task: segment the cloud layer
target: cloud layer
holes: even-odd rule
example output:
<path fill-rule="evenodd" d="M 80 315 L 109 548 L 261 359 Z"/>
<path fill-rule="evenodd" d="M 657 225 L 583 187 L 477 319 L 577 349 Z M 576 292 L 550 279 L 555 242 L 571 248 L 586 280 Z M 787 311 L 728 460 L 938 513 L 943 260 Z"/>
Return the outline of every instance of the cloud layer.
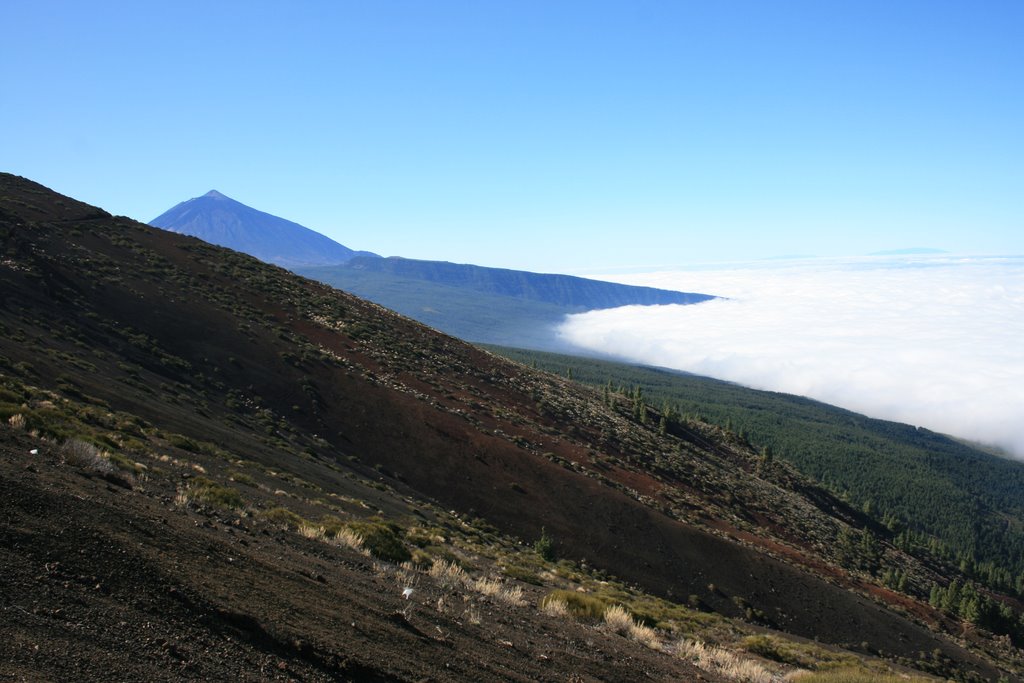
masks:
<path fill-rule="evenodd" d="M 670 367 L 761 388 L 807 396 L 876 417 L 900 421 L 1003 447 L 1024 458 L 1024 258 L 868 257 L 858 259 L 769 262 L 706 269 L 592 277 L 628 283 L 716 294 L 730 298 L 691 306 L 629 307 L 570 316 L 560 330 L 563 339 L 584 348 L 642 363 Z"/>

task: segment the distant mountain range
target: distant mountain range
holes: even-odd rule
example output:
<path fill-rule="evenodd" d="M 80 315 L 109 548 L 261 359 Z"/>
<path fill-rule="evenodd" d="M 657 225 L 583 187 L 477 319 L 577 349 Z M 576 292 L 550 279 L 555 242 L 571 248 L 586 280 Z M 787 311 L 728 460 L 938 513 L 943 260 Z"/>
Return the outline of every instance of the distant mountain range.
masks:
<path fill-rule="evenodd" d="M 565 275 L 544 274 L 433 261 L 393 258 L 355 258 L 338 266 L 294 269 L 298 273 L 371 300 L 455 336 L 472 341 L 550 350 L 567 349 L 555 335 L 555 328 L 569 314 L 628 305 L 692 304 L 714 298 L 706 295 L 624 285 Z"/>
<path fill-rule="evenodd" d="M 205 195 L 182 202 L 150 221 L 150 225 L 182 234 L 198 237 L 205 241 L 249 254 L 264 261 L 286 267 L 333 265 L 343 263 L 356 256 L 377 256 L 369 252 L 357 252 L 297 223 L 251 208 L 212 189 Z"/>
<path fill-rule="evenodd" d="M 910 255 L 926 255 L 945 254 L 950 252 L 946 250 L 934 248 L 916 247 L 906 248 L 878 251 L 870 253 L 869 256 L 887 256 Z"/>
<path fill-rule="evenodd" d="M 370 252 L 357 252 L 299 224 L 248 207 L 213 190 L 206 195 L 183 202 L 150 222 L 153 226 L 188 235 L 247 254 L 368 299 L 445 332 L 470 341 L 546 350 L 569 350 L 557 337 L 556 327 L 570 314 L 629 305 L 693 304 L 715 298 L 709 295 L 617 284 L 578 277 L 393 257 L 384 259 Z"/>

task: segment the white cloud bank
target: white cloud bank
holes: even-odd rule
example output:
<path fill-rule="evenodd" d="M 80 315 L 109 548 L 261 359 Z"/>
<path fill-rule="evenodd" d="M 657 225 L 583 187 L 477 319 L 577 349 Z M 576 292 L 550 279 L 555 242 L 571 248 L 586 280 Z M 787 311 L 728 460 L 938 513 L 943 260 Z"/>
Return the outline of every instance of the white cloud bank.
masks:
<path fill-rule="evenodd" d="M 564 339 L 583 348 L 650 365 L 674 368 L 759 388 L 807 396 L 872 416 L 903 422 L 1003 447 L 1024 458 L 1024 258 L 868 257 L 855 259 L 766 262 L 737 266 L 623 275 L 591 275 L 603 279 L 730 297 L 692 306 L 627 307 L 570 316 L 559 331 Z"/>

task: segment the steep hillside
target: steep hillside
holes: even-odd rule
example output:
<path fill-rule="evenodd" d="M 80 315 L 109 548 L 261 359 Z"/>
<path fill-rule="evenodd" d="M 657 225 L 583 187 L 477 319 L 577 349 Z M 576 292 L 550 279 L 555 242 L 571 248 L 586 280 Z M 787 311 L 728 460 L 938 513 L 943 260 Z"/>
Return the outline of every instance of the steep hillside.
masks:
<path fill-rule="evenodd" d="M 566 347 L 556 337 L 555 328 L 568 314 L 629 305 L 695 304 L 714 298 L 708 295 L 630 286 L 558 274 L 543 274 L 454 263 L 398 258 L 373 259 L 359 257 L 339 266 L 293 269 L 300 274 L 371 300 L 447 333 L 470 341 L 554 350 Z"/>
<path fill-rule="evenodd" d="M 799 469 L 887 523 L 902 546 L 938 561 L 961 567 L 974 579 L 1024 600 L 1024 463 L 996 456 L 940 434 L 912 426 L 874 419 L 798 396 L 755 390 L 726 382 L 663 369 L 640 367 L 603 360 L 492 347 L 495 351 L 519 361 L 563 374 L 569 371 L 577 380 L 598 386 L 641 386 L 647 401 L 656 406 L 669 405 L 676 413 L 697 416 L 741 435 L 757 449 L 769 449 L 773 456 L 795 464 Z"/>
<path fill-rule="evenodd" d="M 266 262 L 288 267 L 339 264 L 359 255 L 374 256 L 365 252 L 356 252 L 304 226 L 252 208 L 225 196 L 214 190 L 202 196 L 182 202 L 150 221 L 151 225 L 187 235 L 198 237 L 208 242 L 250 254 Z"/>
<path fill-rule="evenodd" d="M 965 577 L 897 549 L 885 527 L 718 427 L 650 409 L 635 396 L 596 390 L 507 361 L 364 301 L 231 251 L 106 214 L 18 177 L 0 175 L 0 435 L 3 476 L 1 549 L 11 588 L 3 597 L 2 674 L 67 679 L 73 662 L 86 662 L 84 678 L 302 678 L 317 680 L 636 680 L 639 671 L 655 680 L 721 680 L 730 675 L 692 642 L 695 638 L 719 644 L 769 673 L 840 664 L 872 671 L 905 667 L 969 681 L 1019 675 L 1019 654 L 1010 643 L 929 606 L 924 591 Z M 896 570 L 902 579 L 897 591 L 882 579 Z M 613 604 L 628 612 L 615 622 Z"/>

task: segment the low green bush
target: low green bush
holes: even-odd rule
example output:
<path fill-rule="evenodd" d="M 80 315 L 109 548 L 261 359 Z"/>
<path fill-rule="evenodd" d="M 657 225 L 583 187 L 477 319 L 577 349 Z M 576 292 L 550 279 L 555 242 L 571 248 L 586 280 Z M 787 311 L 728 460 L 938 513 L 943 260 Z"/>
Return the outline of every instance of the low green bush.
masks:
<path fill-rule="evenodd" d="M 373 520 L 357 522 L 350 522 L 347 526 L 361 537 L 363 541 L 363 547 L 375 558 L 390 562 L 399 563 L 411 560 L 411 554 L 401 540 L 402 531 L 401 527 L 393 523 Z"/>
<path fill-rule="evenodd" d="M 503 573 L 510 578 L 534 585 L 541 586 L 543 582 L 540 576 L 532 570 L 523 567 L 515 566 L 509 566 L 504 569 Z"/>
<path fill-rule="evenodd" d="M 850 672 L 849 667 L 856 665 L 858 661 L 856 657 L 848 653 L 838 653 L 816 645 L 788 640 L 766 635 L 752 635 L 743 639 L 741 646 L 747 651 L 767 659 L 806 669 L 818 670 L 838 668 Z"/>
<path fill-rule="evenodd" d="M 810 672 L 800 674 L 792 679 L 796 683 L 929 683 L 936 679 L 920 677 L 905 677 L 894 674 L 885 675 L 860 669 L 836 669 L 829 671 Z"/>
<path fill-rule="evenodd" d="M 600 621 L 606 609 L 610 606 L 608 602 L 598 597 L 591 595 L 568 590 L 559 589 L 553 591 L 542 598 L 541 606 L 550 601 L 560 601 L 566 603 L 569 613 L 577 619 L 593 621 Z"/>
<path fill-rule="evenodd" d="M 340 518 L 334 515 L 324 515 L 319 522 L 319 526 L 323 528 L 326 537 L 333 538 L 343 529 L 348 528 L 348 523 L 344 521 Z"/>
<path fill-rule="evenodd" d="M 235 509 L 244 507 L 245 502 L 239 492 L 232 488 L 224 486 L 204 477 L 198 477 L 192 481 L 189 487 L 189 493 L 196 501 L 222 508 Z"/>
<path fill-rule="evenodd" d="M 275 507 L 261 513 L 259 516 L 271 523 L 280 525 L 295 529 L 306 522 L 301 516 L 286 508 L 282 507 Z"/>
<path fill-rule="evenodd" d="M 229 475 L 232 480 L 237 483 L 254 488 L 257 488 L 257 483 L 253 477 L 245 473 L 238 471 L 232 471 Z"/>
<path fill-rule="evenodd" d="M 168 441 L 173 447 L 192 452 L 199 452 L 199 446 L 192 440 L 184 436 L 176 434 L 173 434 L 168 437 Z"/>

